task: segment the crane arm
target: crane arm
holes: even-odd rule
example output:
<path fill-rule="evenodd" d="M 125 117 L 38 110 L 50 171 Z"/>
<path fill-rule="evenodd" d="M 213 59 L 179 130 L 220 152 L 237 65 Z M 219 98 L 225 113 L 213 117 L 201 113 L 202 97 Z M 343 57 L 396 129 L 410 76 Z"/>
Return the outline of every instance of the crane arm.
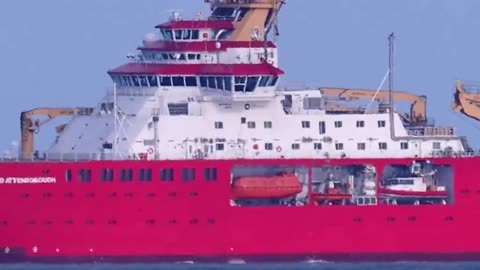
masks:
<path fill-rule="evenodd" d="M 456 81 L 456 88 L 454 96 L 454 101 L 452 105 L 452 110 L 459 112 L 467 116 L 476 120 L 480 121 L 480 94 L 466 92 L 463 83 L 460 81 Z"/>
<path fill-rule="evenodd" d="M 21 133 L 21 154 L 23 159 L 31 159 L 33 155 L 34 149 L 34 133 L 38 132 L 39 128 L 45 124 L 58 117 L 65 116 L 72 116 L 82 112 L 88 112 L 94 110 L 90 108 L 37 108 L 32 110 L 22 112 L 20 117 Z M 37 120 L 34 121 L 34 117 L 43 116 L 47 118 L 43 121 Z"/>
<path fill-rule="evenodd" d="M 322 96 L 339 99 L 340 100 L 349 101 L 363 99 L 372 99 L 381 102 L 388 102 L 389 96 L 389 91 L 379 91 L 367 89 L 358 89 L 336 88 L 319 88 Z M 396 100 L 407 101 L 411 103 L 410 118 L 410 123 L 417 123 L 426 122 L 427 119 L 426 114 L 426 96 L 421 96 L 415 95 L 407 92 L 399 91 L 394 91 L 392 97 Z"/>

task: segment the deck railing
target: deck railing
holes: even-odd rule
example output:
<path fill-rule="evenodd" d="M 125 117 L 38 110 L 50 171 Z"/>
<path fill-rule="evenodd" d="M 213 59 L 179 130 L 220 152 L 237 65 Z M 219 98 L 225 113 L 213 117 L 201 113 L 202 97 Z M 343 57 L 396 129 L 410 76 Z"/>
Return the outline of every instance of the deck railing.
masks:
<path fill-rule="evenodd" d="M 6 155 L 0 157 L 0 163 L 29 162 L 71 162 L 94 161 L 128 161 L 153 160 L 153 158 L 141 158 L 141 155 L 124 155 L 108 153 L 52 153 L 46 152 L 36 154 L 29 158 L 24 159 L 19 156 L 15 157 Z M 449 151 L 434 151 L 423 157 L 424 158 L 443 158 L 448 157 L 457 158 L 476 157 L 480 157 L 480 150 L 472 151 L 461 152 Z M 201 158 L 190 156 L 176 159 L 192 160 L 199 159 L 209 159 L 207 158 Z M 336 159 L 338 157 L 326 157 L 323 155 L 316 155 L 311 158 L 327 159 L 332 158 Z M 338 158 L 350 158 L 346 155 Z M 248 157 L 244 157 L 244 159 L 249 159 Z M 250 158 L 255 160 L 255 157 Z"/>

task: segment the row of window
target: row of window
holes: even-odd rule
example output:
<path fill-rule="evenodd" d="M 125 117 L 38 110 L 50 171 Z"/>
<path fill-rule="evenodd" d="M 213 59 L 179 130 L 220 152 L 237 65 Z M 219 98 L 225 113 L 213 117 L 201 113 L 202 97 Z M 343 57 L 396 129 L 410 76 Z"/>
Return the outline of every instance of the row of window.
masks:
<path fill-rule="evenodd" d="M 117 75 L 113 75 L 112 78 L 117 85 L 121 87 L 157 87 L 161 86 L 166 87 L 174 86 L 183 87 L 196 87 L 199 85 L 205 88 L 216 89 L 224 91 L 232 91 L 232 80 L 235 79 L 235 92 L 253 92 L 257 86 L 260 87 L 268 87 L 275 86 L 278 81 L 278 77 L 274 76 L 255 76 L 251 77 L 243 76 L 237 76 L 233 77 L 229 76 L 202 76 L 198 77 L 194 76 L 149 76 L 145 75 L 137 76 Z"/>
<path fill-rule="evenodd" d="M 197 61 L 201 60 L 201 54 L 197 53 L 175 53 L 155 52 L 144 52 L 143 55 L 146 60 L 154 60 L 181 61 Z"/>
<path fill-rule="evenodd" d="M 48 225 L 52 225 L 55 223 L 52 221 L 45 221 L 42 223 L 38 222 L 35 220 L 29 220 L 25 222 L 25 224 L 30 225 L 35 225 L 39 224 Z M 114 225 L 118 224 L 118 221 L 114 219 L 113 219 L 108 220 L 103 222 L 100 222 L 100 224 L 105 224 Z M 154 219 L 147 219 L 149 220 L 145 220 L 145 224 L 148 225 L 160 224 L 161 223 Z M 62 223 L 69 225 L 71 225 L 76 224 L 74 220 L 66 220 Z M 200 220 L 195 218 L 190 220 L 189 221 L 190 224 L 199 224 Z M 209 224 L 215 224 L 216 220 L 212 218 L 209 218 L 205 220 Z M 93 225 L 96 224 L 94 220 L 93 219 L 91 220 L 87 220 L 86 219 L 85 224 L 89 225 Z M 166 222 L 169 224 L 176 224 L 179 222 L 175 219 L 170 219 Z M 8 221 L 2 221 L 0 224 L 5 226 L 9 224 Z"/>
<path fill-rule="evenodd" d="M 298 143 L 294 143 L 290 146 L 292 150 L 300 150 L 302 144 Z M 313 143 L 313 146 L 314 150 L 321 150 L 324 148 L 323 147 L 322 143 Z M 379 142 L 381 143 L 378 143 L 378 148 L 381 150 L 387 150 L 387 143 L 383 142 Z M 366 143 L 357 143 L 357 149 L 360 150 L 366 150 Z M 344 150 L 344 144 L 342 143 L 335 143 L 335 149 L 338 150 Z M 400 145 L 402 150 L 408 150 L 409 146 L 407 142 L 401 142 Z M 272 143 L 265 143 L 265 150 L 273 150 L 274 148 Z"/>
<path fill-rule="evenodd" d="M 54 196 L 53 195 L 52 193 L 45 193 L 41 196 L 45 199 L 50 199 Z M 108 197 L 112 198 L 116 198 L 120 195 L 116 192 L 115 192 L 108 194 Z M 25 193 L 20 195 L 22 199 L 27 199 L 31 198 L 29 193 Z M 72 193 L 66 193 L 63 197 L 70 199 L 74 198 L 74 194 Z M 95 198 L 97 194 L 93 193 L 87 193 L 84 197 L 91 198 Z M 123 194 L 125 198 L 132 198 L 134 197 L 134 193 L 125 193 Z M 153 198 L 157 197 L 157 193 L 149 193 L 145 196 L 149 198 Z M 190 192 L 189 196 L 194 197 L 198 197 L 200 193 L 196 192 Z M 168 197 L 176 197 L 178 193 L 174 192 L 170 192 L 169 194 L 168 192 Z M 209 178 L 205 180 L 207 181 L 214 181 L 211 174 L 208 175 Z"/>
<path fill-rule="evenodd" d="M 247 121 L 245 117 L 241 117 L 241 124 L 247 124 L 248 129 L 255 129 L 256 127 L 256 122 L 252 121 Z M 324 121 L 320 121 L 319 124 L 319 133 L 321 134 L 325 134 L 326 132 L 326 124 Z M 223 129 L 224 127 L 223 122 L 218 121 L 214 123 L 215 129 Z M 270 121 L 265 121 L 263 125 L 265 129 L 270 129 L 273 127 L 273 123 Z M 301 122 L 302 128 L 309 128 L 311 127 L 310 123 L 312 123 L 309 121 L 303 121 Z M 335 121 L 335 128 L 341 128 L 343 125 L 342 121 Z M 385 121 L 378 121 L 378 126 L 381 128 L 385 127 L 386 124 Z"/>
<path fill-rule="evenodd" d="M 119 169 L 117 175 L 119 182 L 134 182 L 134 173 L 133 169 Z M 140 182 L 152 182 L 152 169 L 141 168 L 137 170 L 136 179 Z M 91 183 L 93 179 L 91 169 L 79 169 L 77 172 L 77 180 L 81 183 Z M 181 168 L 181 180 L 185 182 L 190 182 L 196 180 L 196 168 Z M 162 182 L 170 182 L 174 181 L 174 168 L 161 168 L 159 177 Z M 100 182 L 113 182 L 115 179 L 115 173 L 113 169 L 100 169 Z M 203 179 L 206 181 L 217 181 L 217 168 L 203 168 Z M 73 174 L 71 169 L 66 170 L 66 182 L 73 182 Z M 221 151 L 225 149 L 223 144 L 217 144 L 217 150 Z"/>
<path fill-rule="evenodd" d="M 200 32 L 199 30 L 191 29 L 187 29 L 171 30 L 165 29 L 167 30 L 160 30 L 160 32 L 164 40 L 199 40 L 200 38 Z"/>

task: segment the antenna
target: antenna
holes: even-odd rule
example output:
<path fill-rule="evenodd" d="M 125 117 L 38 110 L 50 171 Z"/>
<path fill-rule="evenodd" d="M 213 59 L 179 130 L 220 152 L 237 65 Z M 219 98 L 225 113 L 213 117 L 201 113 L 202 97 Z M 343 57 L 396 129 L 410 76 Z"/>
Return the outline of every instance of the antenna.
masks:
<path fill-rule="evenodd" d="M 394 104 L 393 96 L 394 80 L 394 45 L 395 35 L 392 31 L 388 38 L 389 42 L 389 97 L 390 113 L 393 114 Z"/>

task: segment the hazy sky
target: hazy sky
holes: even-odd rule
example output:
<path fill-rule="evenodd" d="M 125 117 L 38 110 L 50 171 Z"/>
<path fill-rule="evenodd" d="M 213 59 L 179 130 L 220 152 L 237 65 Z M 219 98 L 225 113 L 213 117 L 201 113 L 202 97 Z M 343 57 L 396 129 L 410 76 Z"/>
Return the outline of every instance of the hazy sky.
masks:
<path fill-rule="evenodd" d="M 396 34 L 396 89 L 428 95 L 428 116 L 435 118 L 438 124 L 456 126 L 459 133 L 468 136 L 472 144 L 479 146 L 480 124 L 450 110 L 455 79 L 480 82 L 479 59 L 480 38 L 478 32 L 480 25 L 480 0 L 288 0 L 280 18 L 280 36 L 279 43 L 281 68 L 287 71 L 282 83 L 288 85 L 328 86 L 370 88 L 377 88 L 387 70 L 388 62 L 387 35 L 394 30 Z M 49 1 L 27 0 L 0 0 L 0 109 L 2 128 L 0 135 L 0 150 L 7 147 L 11 141 L 19 139 L 19 117 L 20 111 L 45 106 L 95 106 L 111 83 L 106 71 L 125 62 L 127 53 L 134 51 L 146 33 L 154 31 L 154 26 L 168 19 L 169 10 L 181 9 L 184 17 L 193 17 L 198 10 L 208 10 L 203 0 L 53 0 Z M 48 125 L 41 132 L 37 146 L 46 148 L 53 139 L 54 125 Z"/>

